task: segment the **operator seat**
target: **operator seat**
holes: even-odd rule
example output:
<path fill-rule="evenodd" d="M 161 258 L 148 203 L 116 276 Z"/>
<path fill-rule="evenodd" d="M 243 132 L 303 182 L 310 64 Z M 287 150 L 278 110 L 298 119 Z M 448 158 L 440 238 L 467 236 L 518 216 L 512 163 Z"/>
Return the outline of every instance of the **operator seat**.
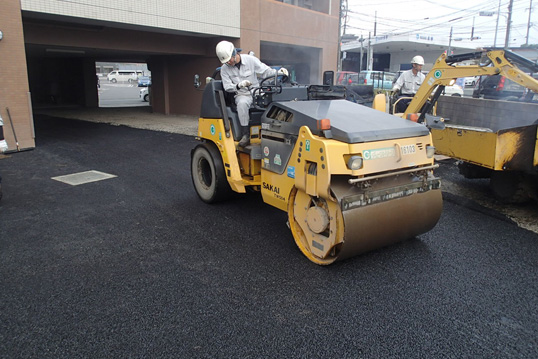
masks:
<path fill-rule="evenodd" d="M 213 80 L 207 84 L 203 94 L 201 110 L 200 116 L 203 118 L 223 118 L 220 105 L 219 90 L 223 93 L 226 105 L 226 112 L 230 121 L 230 124 L 234 140 L 238 141 L 242 138 L 241 131 L 241 126 L 238 115 L 233 94 L 224 91 L 221 80 Z M 263 111 L 252 108 L 249 110 L 250 116 L 249 126 L 257 125 L 261 125 L 261 116 Z"/>

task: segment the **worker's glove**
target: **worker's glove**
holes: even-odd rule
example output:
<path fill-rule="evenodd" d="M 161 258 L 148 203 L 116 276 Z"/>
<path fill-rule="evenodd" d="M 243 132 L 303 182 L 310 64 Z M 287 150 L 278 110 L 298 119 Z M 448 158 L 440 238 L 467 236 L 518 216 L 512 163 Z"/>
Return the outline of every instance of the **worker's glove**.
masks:
<path fill-rule="evenodd" d="M 281 67 L 277 72 L 277 75 L 280 75 L 289 76 L 288 70 L 285 68 Z"/>
<path fill-rule="evenodd" d="M 4 140 L 0 140 L 0 153 L 1 153 L 5 152 L 8 148 L 7 142 Z"/>
<path fill-rule="evenodd" d="M 251 86 L 252 84 L 251 82 L 247 80 L 244 80 L 240 82 L 237 85 L 237 89 L 240 89 Z"/>

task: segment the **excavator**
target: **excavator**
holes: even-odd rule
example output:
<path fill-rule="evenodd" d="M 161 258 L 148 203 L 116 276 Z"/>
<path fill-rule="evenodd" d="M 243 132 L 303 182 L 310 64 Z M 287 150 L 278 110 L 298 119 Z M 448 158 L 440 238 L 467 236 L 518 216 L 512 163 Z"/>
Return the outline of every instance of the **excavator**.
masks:
<path fill-rule="evenodd" d="M 431 130 L 434 145 L 438 154 L 448 156 L 459 160 L 460 173 L 469 178 L 490 178 L 490 187 L 495 197 L 503 202 L 518 203 L 538 198 L 538 102 L 535 95 L 538 94 L 538 81 L 529 74 L 538 72 L 538 64 L 507 50 L 497 49 L 487 49 L 478 52 L 449 56 L 442 54 L 436 61 L 404 113 L 395 115 L 420 123 L 425 123 Z M 445 86 L 452 85 L 457 78 L 475 76 L 496 76 L 502 76 L 527 89 L 518 101 L 506 101 L 489 99 L 440 96 Z M 463 65 L 464 61 L 477 63 L 472 65 Z M 376 101 L 386 101 L 377 98 Z"/>
<path fill-rule="evenodd" d="M 431 134 L 426 127 L 345 99 L 345 87 L 332 85 L 296 85 L 274 77 L 261 80 L 259 88 L 252 90 L 253 106 L 250 110 L 250 146 L 239 147 L 241 128 L 233 101 L 224 90 L 221 81 L 210 78 L 203 91 L 197 138 L 199 142 L 191 152 L 191 172 L 193 185 L 200 199 L 209 204 L 228 199 L 237 193 L 259 192 L 264 202 L 287 213 L 287 224 L 300 251 L 313 263 L 325 265 L 426 233 L 434 227 L 440 218 L 443 204 L 439 178 L 434 175 L 434 149 Z"/>

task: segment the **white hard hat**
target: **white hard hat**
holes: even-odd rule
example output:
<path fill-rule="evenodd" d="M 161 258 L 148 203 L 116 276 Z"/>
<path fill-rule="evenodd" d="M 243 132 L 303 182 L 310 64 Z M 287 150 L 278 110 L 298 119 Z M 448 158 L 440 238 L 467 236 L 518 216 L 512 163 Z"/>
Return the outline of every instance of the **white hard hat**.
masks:
<path fill-rule="evenodd" d="M 235 47 L 232 42 L 226 41 L 222 41 L 217 44 L 216 49 L 216 54 L 219 59 L 221 62 L 223 64 L 229 61 L 231 57 L 235 55 L 236 51 Z"/>
<path fill-rule="evenodd" d="M 424 65 L 424 60 L 422 56 L 418 56 L 418 55 L 414 57 L 413 58 L 411 62 L 411 64 Z"/>

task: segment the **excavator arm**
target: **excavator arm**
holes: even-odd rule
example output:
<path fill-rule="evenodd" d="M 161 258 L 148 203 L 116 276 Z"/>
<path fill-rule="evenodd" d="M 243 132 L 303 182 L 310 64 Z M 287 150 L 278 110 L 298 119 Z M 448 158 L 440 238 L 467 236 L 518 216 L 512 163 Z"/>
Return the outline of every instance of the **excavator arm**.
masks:
<path fill-rule="evenodd" d="M 407 119 L 409 114 L 421 112 L 420 123 L 428 109 L 422 109 L 433 92 L 434 94 L 433 98 L 429 105 L 432 107 L 445 86 L 449 86 L 453 84 L 457 78 L 472 76 L 493 75 L 502 75 L 515 82 L 537 93 L 538 93 L 538 81 L 521 70 L 517 65 L 529 69 L 529 72 L 538 72 L 538 65 L 535 63 L 509 51 L 494 49 L 485 51 L 459 55 L 449 56 L 442 54 L 436 61 L 433 67 L 427 75 L 422 85 L 419 89 L 402 117 Z M 467 65 L 457 66 L 456 64 L 462 61 L 482 58 L 483 56 L 487 56 L 488 60 L 485 64 L 479 65 Z"/>

